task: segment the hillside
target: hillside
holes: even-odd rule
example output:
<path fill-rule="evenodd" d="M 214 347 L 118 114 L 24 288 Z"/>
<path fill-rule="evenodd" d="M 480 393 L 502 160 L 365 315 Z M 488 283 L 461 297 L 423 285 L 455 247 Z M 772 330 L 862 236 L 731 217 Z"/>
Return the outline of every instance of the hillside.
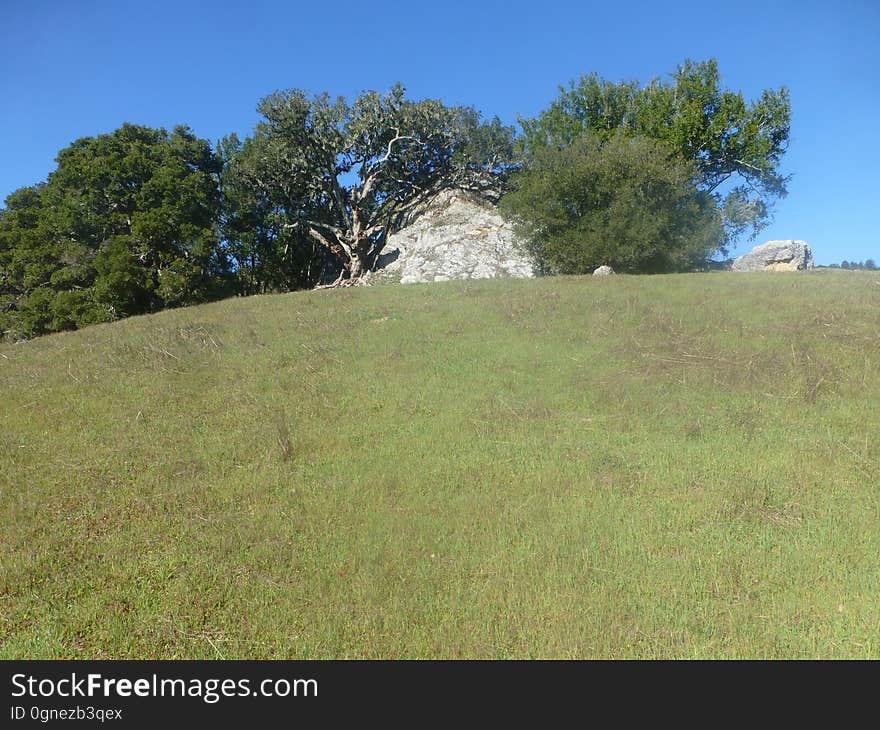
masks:
<path fill-rule="evenodd" d="M 880 276 L 874 273 L 817 271 L 797 274 L 722 274 L 452 282 L 429 285 L 366 287 L 236 299 L 0 346 L 0 658 L 109 658 L 880 657 L 876 601 L 880 585 Z"/>

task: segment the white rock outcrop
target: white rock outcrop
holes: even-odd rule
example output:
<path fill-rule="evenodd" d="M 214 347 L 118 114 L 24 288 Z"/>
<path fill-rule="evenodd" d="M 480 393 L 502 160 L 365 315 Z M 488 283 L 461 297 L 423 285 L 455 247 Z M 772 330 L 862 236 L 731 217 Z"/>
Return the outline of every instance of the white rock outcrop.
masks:
<path fill-rule="evenodd" d="M 805 241 L 797 240 L 774 240 L 755 247 L 748 253 L 737 258 L 733 263 L 731 267 L 733 271 L 747 272 L 758 271 L 795 271 L 811 269 L 814 267 L 812 252 L 809 245 Z"/>
<path fill-rule="evenodd" d="M 458 190 L 443 191 L 426 205 L 422 213 L 401 230 L 389 236 L 370 279 L 394 281 L 398 278 L 401 283 L 413 283 L 465 279 L 477 279 L 507 277 L 525 278 L 534 276 L 533 260 L 520 248 L 520 242 L 510 226 L 500 215 L 492 204 L 475 195 Z"/>
<path fill-rule="evenodd" d="M 594 276 L 607 276 L 615 274 L 613 268 L 607 265 L 602 265 L 595 269 L 592 274 Z"/>

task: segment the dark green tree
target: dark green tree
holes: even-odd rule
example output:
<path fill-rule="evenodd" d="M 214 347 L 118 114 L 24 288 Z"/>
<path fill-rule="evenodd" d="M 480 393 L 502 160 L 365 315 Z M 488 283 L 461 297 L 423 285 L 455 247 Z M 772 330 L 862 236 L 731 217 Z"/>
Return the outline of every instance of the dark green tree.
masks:
<path fill-rule="evenodd" d="M 219 184 L 220 164 L 207 142 L 196 137 L 185 127 L 178 127 L 170 134 L 165 130 L 126 124 L 112 133 L 80 139 L 58 153 L 57 168 L 42 185 L 13 192 L 0 212 L 0 298 L 0 327 L 16 336 L 28 336 L 211 299 L 228 292 L 231 280 L 228 264 L 218 238 Z"/>
<path fill-rule="evenodd" d="M 326 94 L 311 98 L 297 90 L 278 92 L 263 99 L 257 108 L 263 117 L 253 136 L 231 157 L 228 177 L 230 194 L 237 202 L 229 219 L 239 217 L 241 233 L 263 229 L 264 238 L 239 236 L 235 242 L 247 256 L 255 252 L 257 267 L 274 257 L 287 260 L 297 248 L 301 263 L 312 263 L 319 252 L 329 253 L 342 269 L 337 282 L 353 283 L 373 267 L 389 233 L 422 203 L 444 187 L 459 186 L 483 189 L 496 187 L 513 158 L 513 129 L 496 121 L 484 123 L 472 108 L 448 107 L 436 100 L 408 101 L 400 84 L 386 94 L 366 92 L 350 103 L 341 98 L 333 100 Z"/>
<path fill-rule="evenodd" d="M 112 258 L 121 267 L 123 254 L 129 256 L 142 271 L 143 288 L 130 300 L 112 295 L 112 305 L 120 316 L 204 301 L 222 291 L 226 264 L 218 245 L 217 226 L 220 164 L 207 141 L 198 139 L 188 128 L 179 126 L 171 133 L 127 123 L 111 134 L 79 140 L 58 155 L 58 169 L 48 177 L 49 200 L 56 214 L 59 232 L 97 255 L 107 248 L 113 249 L 104 259 Z M 114 286 L 98 286 L 98 291 L 112 291 Z"/>
<path fill-rule="evenodd" d="M 531 152 L 527 172 L 514 179 L 514 190 L 501 200 L 502 211 L 515 221 L 544 273 L 585 274 L 604 264 L 620 272 L 660 272 L 688 270 L 701 265 L 723 240 L 723 227 L 712 197 L 694 185 L 694 165 L 662 143 L 644 138 L 631 138 L 619 132 L 610 137 L 585 132 L 564 147 L 544 146 Z"/>
<path fill-rule="evenodd" d="M 292 195 L 282 184 L 267 185 L 255 172 L 266 160 L 260 160 L 261 146 L 250 137 L 242 143 L 234 134 L 219 141 L 218 153 L 225 163 L 222 181 L 221 229 L 226 252 L 234 263 L 237 289 L 241 294 L 249 295 L 277 291 L 287 291 L 312 287 L 320 281 L 330 261 L 324 248 L 299 225 L 305 202 L 298 191 Z M 282 183 L 280 170 L 276 182 Z"/>
<path fill-rule="evenodd" d="M 94 273 L 87 253 L 81 245 L 58 234 L 55 226 L 54 211 L 47 202 L 47 187 L 42 184 L 17 190 L 7 197 L 5 209 L 0 209 L 0 335 L 16 339 L 42 333 L 111 319 L 109 311 L 94 300 L 89 287 Z"/>
<path fill-rule="evenodd" d="M 0 295 L 5 303 L 3 309 L 8 310 L 18 299 L 37 287 L 48 285 L 51 277 L 58 267 L 60 248 L 56 243 L 48 224 L 43 185 L 18 189 L 6 198 L 4 208 L 0 209 Z"/>
<path fill-rule="evenodd" d="M 786 194 L 786 178 L 778 169 L 789 141 L 790 121 L 790 101 L 787 89 L 765 90 L 757 100 L 746 103 L 741 92 L 723 90 L 716 61 L 712 59 L 704 62 L 685 61 L 673 74 L 670 82 L 655 80 L 642 87 L 636 82 L 612 83 L 593 74 L 571 83 L 547 109 L 534 119 L 521 120 L 526 151 L 547 147 L 564 147 L 586 131 L 605 139 L 619 132 L 632 137 L 641 136 L 661 141 L 694 164 L 698 189 L 713 195 L 726 229 L 725 246 L 747 230 L 753 238 L 768 221 L 772 203 Z"/>

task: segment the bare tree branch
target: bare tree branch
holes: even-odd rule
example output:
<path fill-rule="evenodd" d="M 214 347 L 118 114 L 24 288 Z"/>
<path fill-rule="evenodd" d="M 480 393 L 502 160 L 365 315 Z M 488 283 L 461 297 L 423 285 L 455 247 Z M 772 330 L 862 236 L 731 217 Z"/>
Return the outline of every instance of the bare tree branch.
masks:
<path fill-rule="evenodd" d="M 352 223 L 351 215 L 346 204 L 345 195 L 335 174 L 332 178 L 331 187 L 331 193 L 347 226 L 351 227 Z"/>
<path fill-rule="evenodd" d="M 326 237 L 314 227 L 310 226 L 308 230 L 309 235 L 333 254 L 338 255 L 340 250 L 344 252 L 350 260 L 352 254 L 351 247 L 341 238 L 337 238 L 332 241 Z"/>
<path fill-rule="evenodd" d="M 734 162 L 754 170 L 760 174 L 765 172 L 759 168 L 744 161 L 739 159 L 735 159 Z"/>
<path fill-rule="evenodd" d="M 343 229 L 337 226 L 317 221 L 309 220 L 305 221 L 306 225 L 323 228 L 333 233 L 337 239 L 343 239 L 344 235 Z M 283 224 L 282 228 L 287 229 L 293 229 L 299 227 L 301 224 L 293 223 Z"/>
<path fill-rule="evenodd" d="M 416 137 L 407 135 L 401 135 L 399 128 L 394 127 L 395 137 L 389 140 L 385 154 L 370 165 L 368 167 L 368 176 L 373 177 L 378 173 L 378 168 L 390 158 L 392 151 L 392 147 L 394 143 L 403 140 L 411 140 L 423 146 L 426 144 Z"/>

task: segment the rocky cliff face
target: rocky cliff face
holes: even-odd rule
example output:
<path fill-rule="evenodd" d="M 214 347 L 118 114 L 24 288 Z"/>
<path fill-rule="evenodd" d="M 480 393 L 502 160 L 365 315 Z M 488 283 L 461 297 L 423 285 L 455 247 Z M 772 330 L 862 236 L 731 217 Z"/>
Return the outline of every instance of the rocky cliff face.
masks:
<path fill-rule="evenodd" d="M 494 206 L 477 196 L 461 191 L 456 190 L 439 193 L 411 223 L 390 236 L 373 272 L 368 277 L 374 281 L 399 281 L 403 283 L 506 277 L 534 277 L 532 260 L 520 247 L 520 243 L 509 224 L 500 216 Z"/>
<path fill-rule="evenodd" d="M 767 242 L 754 248 L 747 254 L 736 259 L 732 265 L 732 271 L 794 271 L 812 269 L 814 266 L 812 253 L 810 247 L 805 241 L 793 240 L 776 240 Z"/>

